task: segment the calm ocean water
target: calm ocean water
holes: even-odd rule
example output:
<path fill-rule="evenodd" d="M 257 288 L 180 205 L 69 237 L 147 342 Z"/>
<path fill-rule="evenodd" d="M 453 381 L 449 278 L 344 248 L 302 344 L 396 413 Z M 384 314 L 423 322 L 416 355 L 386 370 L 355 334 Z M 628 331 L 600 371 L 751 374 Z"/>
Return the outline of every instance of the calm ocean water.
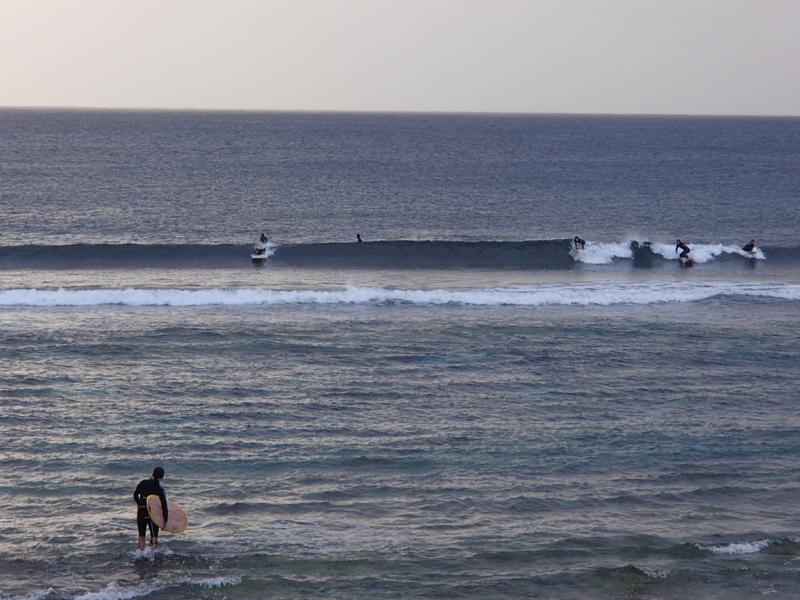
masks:
<path fill-rule="evenodd" d="M 323 598 L 524 598 L 571 599 L 800 598 L 800 420 L 797 416 L 800 324 L 800 119 L 38 111 L 0 111 L 0 600 L 61 600 Z M 189 512 L 189 529 L 182 535 L 163 534 L 158 552 L 137 553 L 133 488 L 158 464 L 165 466 L 167 494 Z M 262 230 L 271 237 L 266 262 L 252 264 L 249 249 Z M 689 242 L 697 266 L 683 268 L 674 249 L 677 236 Z M 588 241 L 578 254 L 568 242 L 576 233 Z M 740 249 L 752 237 L 759 241 L 755 257 Z"/>

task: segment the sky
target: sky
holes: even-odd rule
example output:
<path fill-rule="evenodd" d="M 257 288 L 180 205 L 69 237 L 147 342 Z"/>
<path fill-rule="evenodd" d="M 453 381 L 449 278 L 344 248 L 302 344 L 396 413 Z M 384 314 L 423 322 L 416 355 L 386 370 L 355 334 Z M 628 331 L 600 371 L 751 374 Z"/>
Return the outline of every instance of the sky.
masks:
<path fill-rule="evenodd" d="M 774 115 L 800 115 L 800 0 L 0 0 L 0 106 L 335 111 Z"/>

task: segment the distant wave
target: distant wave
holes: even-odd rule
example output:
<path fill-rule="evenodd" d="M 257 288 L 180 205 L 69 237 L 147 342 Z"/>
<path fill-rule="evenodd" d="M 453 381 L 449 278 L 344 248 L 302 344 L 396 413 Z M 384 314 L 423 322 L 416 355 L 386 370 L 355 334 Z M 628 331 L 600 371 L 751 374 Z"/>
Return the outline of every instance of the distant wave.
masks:
<path fill-rule="evenodd" d="M 268 261 L 275 265 L 299 266 L 405 268 L 491 268 L 514 269 L 565 269 L 573 266 L 574 262 L 570 255 L 570 241 L 565 239 L 556 240 L 463 242 L 457 241 L 387 241 L 356 243 L 340 243 L 279 245 Z"/>
<path fill-rule="evenodd" d="M 568 240 L 540 240 L 516 242 L 389 241 L 346 243 L 269 244 L 266 264 L 272 267 L 401 268 L 455 268 L 560 269 L 571 267 L 574 263 L 569 254 L 570 244 Z M 251 247 L 235 245 L 200 245 L 74 244 L 53 247 L 38 245 L 0 247 L 0 268 L 10 269 L 19 268 L 65 269 L 86 268 L 203 268 L 250 267 Z"/>
<path fill-rule="evenodd" d="M 698 263 L 706 263 L 718 258 L 743 258 L 749 260 L 766 260 L 763 249 L 757 248 L 754 254 L 748 253 L 739 246 L 720 244 L 692 244 L 690 256 Z M 653 243 L 646 242 L 638 246 L 631 244 L 636 254 L 645 254 L 649 252 L 655 256 L 659 256 L 667 260 L 679 260 L 679 255 L 676 251 L 675 244 Z"/>
<path fill-rule="evenodd" d="M 653 262 L 672 261 L 680 260 L 679 254 L 675 249 L 675 244 L 669 243 L 628 241 L 607 243 L 589 241 L 584 249 L 577 251 L 573 249 L 569 252 L 575 261 L 594 265 L 610 264 L 616 260 L 625 259 L 631 259 L 635 266 L 652 266 Z M 766 260 L 766 253 L 759 247 L 754 254 L 750 254 L 738 246 L 723 244 L 691 244 L 691 255 L 696 263 L 708 263 L 718 258 L 724 259 Z"/>
<path fill-rule="evenodd" d="M 792 555 L 797 554 L 800 549 L 800 540 L 793 538 L 784 538 L 782 539 L 761 539 L 753 541 L 737 542 L 727 544 L 713 545 L 693 544 L 699 549 L 716 555 L 729 556 L 737 556 L 755 554 L 765 551 L 783 555 Z"/>
<path fill-rule="evenodd" d="M 384 288 L 352 287 L 334 291 L 312 290 L 274 290 L 259 288 L 208 289 L 111 289 L 14 289 L 0 290 L 0 306 L 11 307 L 103 306 L 108 305 L 133 306 L 167 306 L 178 307 L 316 304 L 320 305 L 359 304 L 461 305 L 468 306 L 583 306 L 638 305 L 700 301 L 719 296 L 761 297 L 800 301 L 800 284 L 681 283 L 605 284 L 542 285 L 464 290 L 409 290 Z"/>
<path fill-rule="evenodd" d="M 576 252 L 568 239 L 549 240 L 461 242 L 457 241 L 384 241 L 352 243 L 269 244 L 266 267 L 363 268 L 484 268 L 518 270 L 560 270 L 574 268 L 579 264 L 600 265 L 627 262 L 634 267 L 650 267 L 679 260 L 672 243 L 622 241 L 614 242 L 588 241 L 585 249 Z M 251 246 L 230 244 L 207 245 L 201 244 L 72 244 L 56 246 L 36 245 L 0 246 L 0 269 L 207 268 L 251 268 Z M 722 244 L 691 244 L 693 257 L 697 263 L 759 260 L 800 262 L 800 248 L 760 248 L 754 258 L 737 246 Z"/>
<path fill-rule="evenodd" d="M 249 265 L 249 250 L 248 246 L 230 245 L 159 244 L 154 245 L 140 244 L 70 244 L 57 246 L 37 245 L 8 246 L 0 247 L 0 268 L 8 269 L 25 268 L 55 269 L 132 268 L 162 268 L 166 267 L 205 268 L 227 267 L 244 264 Z"/>

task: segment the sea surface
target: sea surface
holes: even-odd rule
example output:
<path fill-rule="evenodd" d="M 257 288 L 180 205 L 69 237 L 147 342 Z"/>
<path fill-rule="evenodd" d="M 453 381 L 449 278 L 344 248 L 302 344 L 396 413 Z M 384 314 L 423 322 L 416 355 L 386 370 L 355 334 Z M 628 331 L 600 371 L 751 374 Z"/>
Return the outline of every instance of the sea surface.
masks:
<path fill-rule="evenodd" d="M 800 133 L 800 119 L 755 118 L 2 110 L 0 114 L 0 600 L 323 599 L 703 599 L 800 598 Z M 161 464 L 167 496 L 187 509 L 190 527 L 181 535 L 162 533 L 158 550 L 137 551 L 133 488 Z M 262 232 L 270 237 L 266 260 L 251 262 L 250 249 Z M 677 237 L 689 243 L 696 266 L 685 267 L 674 250 Z M 754 255 L 740 248 L 753 237 L 758 241 Z M 587 240 L 580 252 L 570 242 L 576 234 Z"/>

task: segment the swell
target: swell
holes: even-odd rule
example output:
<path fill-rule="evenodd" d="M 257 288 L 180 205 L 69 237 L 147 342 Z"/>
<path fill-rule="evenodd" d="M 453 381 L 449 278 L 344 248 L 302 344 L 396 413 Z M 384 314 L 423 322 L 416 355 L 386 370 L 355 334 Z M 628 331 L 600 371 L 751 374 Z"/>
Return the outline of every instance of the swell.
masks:
<path fill-rule="evenodd" d="M 565 269 L 575 264 L 569 254 L 569 240 L 545 240 L 509 242 L 407 241 L 400 240 L 357 243 L 321 243 L 270 245 L 267 263 L 271 266 L 308 267 L 401 268 L 438 268 L 459 267 L 463 268 L 550 269 Z M 249 267 L 251 247 L 244 245 L 163 244 L 151 245 L 125 244 L 73 244 L 59 246 L 29 245 L 0 247 L 0 269 L 161 268 L 200 268 Z"/>
<path fill-rule="evenodd" d="M 569 239 L 556 240 L 463 242 L 457 241 L 387 241 L 356 243 L 333 243 L 278 246 L 269 260 L 272 264 L 291 266 L 313 265 L 326 267 L 419 268 L 446 268 L 450 267 L 469 268 L 540 269 L 567 269 L 573 266 L 574 262 L 569 253 L 570 247 Z"/>
<path fill-rule="evenodd" d="M 248 262 L 248 248 L 238 245 L 159 244 L 155 245 L 133 244 L 70 244 L 57 246 L 39 245 L 0 246 L 0 269 L 84 269 L 107 268 L 162 268 L 166 267 L 189 268 L 217 268 L 234 266 Z"/>
<path fill-rule="evenodd" d="M 270 244 L 264 266 L 273 267 L 357 268 L 377 269 L 384 268 L 484 268 L 518 270 L 564 270 L 573 268 L 578 264 L 604 265 L 625 262 L 636 268 L 650 268 L 676 261 L 678 256 L 672 243 L 625 241 L 613 242 L 588 241 L 585 250 L 576 253 L 567 239 L 518 241 L 414 241 L 402 240 L 355 243 L 324 243 Z M 0 246 L 0 269 L 70 269 L 211 268 L 250 268 L 251 246 L 236 244 L 82 244 Z M 717 243 L 692 244 L 692 255 L 698 263 L 721 262 L 749 262 L 767 259 L 772 263 L 800 263 L 800 247 L 764 247 L 753 257 L 734 245 Z"/>

